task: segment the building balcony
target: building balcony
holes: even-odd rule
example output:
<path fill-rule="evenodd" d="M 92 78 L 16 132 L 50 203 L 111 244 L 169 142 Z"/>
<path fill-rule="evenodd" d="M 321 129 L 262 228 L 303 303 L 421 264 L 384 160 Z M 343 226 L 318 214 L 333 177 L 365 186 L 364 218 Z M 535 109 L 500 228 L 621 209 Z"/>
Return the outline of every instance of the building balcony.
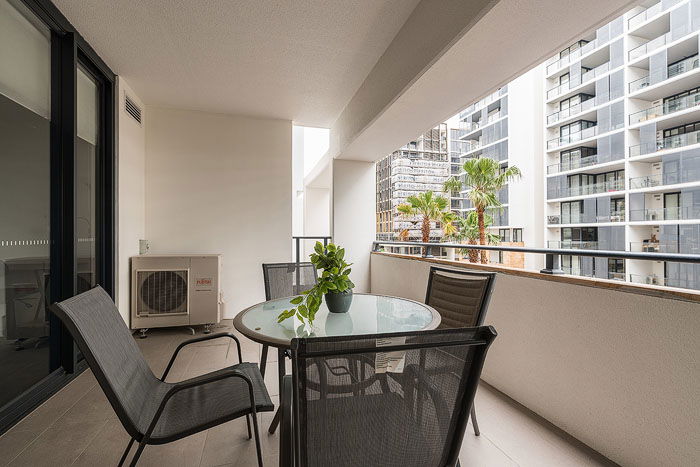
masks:
<path fill-rule="evenodd" d="M 568 145 L 597 136 L 598 132 L 598 126 L 593 126 L 575 133 L 560 137 L 551 139 L 547 141 L 547 149 L 550 150 L 558 148 L 558 147 Z"/>
<path fill-rule="evenodd" d="M 592 98 L 572 106 L 567 109 L 558 111 L 552 113 L 547 116 L 547 125 L 553 125 L 562 120 L 577 116 L 577 115 L 588 111 L 593 108 L 597 105 L 595 98 Z"/>
<path fill-rule="evenodd" d="M 687 133 L 668 137 L 649 143 L 644 143 L 632 146 L 629 147 L 629 156 L 634 157 L 668 150 L 675 149 L 697 144 L 700 142 L 700 130 Z"/>
<path fill-rule="evenodd" d="M 694 55 L 679 62 L 669 66 L 667 70 L 667 76 L 664 80 L 653 84 L 659 84 L 675 77 L 696 69 L 700 66 L 700 61 L 697 54 Z M 629 92 L 634 93 L 651 85 L 651 75 L 647 75 L 633 81 L 628 84 Z"/>
<path fill-rule="evenodd" d="M 636 14 L 628 19 L 628 29 L 631 30 L 636 27 L 640 25 L 649 19 L 655 16 L 663 11 L 662 2 L 659 2 Z"/>
<path fill-rule="evenodd" d="M 669 32 L 660 36 L 645 43 L 630 50 L 628 54 L 629 60 L 632 60 L 650 53 L 666 44 L 671 42 L 671 33 Z"/>
<path fill-rule="evenodd" d="M 599 249 L 599 243 L 596 241 L 582 241 L 560 240 L 555 241 L 547 241 L 547 248 L 558 249 L 574 249 L 595 250 Z"/>
<path fill-rule="evenodd" d="M 669 253 L 679 253 L 678 243 L 674 243 L 652 242 L 647 240 L 642 242 L 630 242 L 630 251 L 635 252 Z"/>
<path fill-rule="evenodd" d="M 576 197 L 606 193 L 610 193 L 620 191 L 625 189 L 624 180 L 618 179 L 620 180 L 614 180 L 579 186 L 553 189 L 548 190 L 548 200 L 550 201 L 554 199 Z"/>
<path fill-rule="evenodd" d="M 700 104 L 700 94 L 694 94 L 668 101 L 638 112 L 633 113 L 629 117 L 630 124 L 635 124 L 641 122 L 658 118 L 678 112 L 696 107 Z"/>
<path fill-rule="evenodd" d="M 689 220 L 700 219 L 700 207 L 696 206 L 682 206 L 684 207 L 664 208 L 654 208 L 630 210 L 630 221 L 635 222 L 639 222 L 685 220 Z"/>
<path fill-rule="evenodd" d="M 599 43 L 596 39 L 581 45 L 579 48 L 572 51 L 567 55 L 558 59 L 546 66 L 546 74 L 550 75 L 565 66 L 584 55 L 594 50 L 598 47 Z"/>
<path fill-rule="evenodd" d="M 583 157 L 562 163 L 552 164 L 547 167 L 547 174 L 554 174 L 571 170 L 575 170 L 613 161 L 608 160 L 604 161 L 601 161 L 596 153 L 595 155 Z"/>
<path fill-rule="evenodd" d="M 553 215 L 547 216 L 547 225 L 554 225 L 585 224 L 607 223 L 624 222 L 625 220 L 625 211 L 614 211 L 607 215 L 594 216 L 590 217 L 582 213 L 567 215 L 569 216 Z"/>
<path fill-rule="evenodd" d="M 700 180 L 700 170 L 696 169 L 690 169 L 679 172 L 669 172 L 630 178 L 630 190 L 640 189 L 644 189 L 669 185 L 674 185 L 682 183 L 690 183 Z"/>
<path fill-rule="evenodd" d="M 629 274 L 630 282 L 640 284 L 680 288 L 691 288 L 694 284 L 689 281 L 678 278 L 663 277 L 656 274 Z"/>
<path fill-rule="evenodd" d="M 561 95 L 593 80 L 598 77 L 610 71 L 610 65 L 608 61 L 592 69 L 585 72 L 577 79 L 571 79 L 568 81 L 559 85 L 549 89 L 546 93 L 546 100 L 549 101 L 555 99 Z"/>

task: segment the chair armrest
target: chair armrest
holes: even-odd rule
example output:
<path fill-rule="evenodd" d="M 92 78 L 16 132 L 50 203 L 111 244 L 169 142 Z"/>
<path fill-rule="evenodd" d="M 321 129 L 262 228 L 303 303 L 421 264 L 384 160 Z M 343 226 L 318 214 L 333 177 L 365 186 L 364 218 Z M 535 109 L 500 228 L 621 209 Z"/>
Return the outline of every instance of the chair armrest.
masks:
<path fill-rule="evenodd" d="M 228 378 L 239 378 L 244 380 L 248 386 L 251 405 L 252 416 L 256 417 L 256 408 L 253 383 L 244 373 L 236 369 L 228 369 L 216 373 L 192 380 L 173 384 L 171 388 L 164 396 L 143 438 L 147 441 L 152 433 L 164 409 L 168 402 L 174 395 L 183 390 L 189 389 L 197 386 L 201 386 Z"/>
<path fill-rule="evenodd" d="M 283 467 L 292 467 L 294 464 L 294 438 L 293 413 L 293 400 L 292 375 L 285 375 L 282 381 L 282 387 L 280 393 L 280 408 L 281 412 L 280 431 L 280 461 L 279 465 Z"/>
<path fill-rule="evenodd" d="M 237 348 L 239 363 L 242 363 L 242 357 L 240 341 L 231 333 L 217 333 L 187 340 L 180 343 L 174 352 L 160 380 L 164 381 L 172 367 L 180 350 L 186 346 L 195 343 L 225 337 L 227 337 L 235 341 Z"/>

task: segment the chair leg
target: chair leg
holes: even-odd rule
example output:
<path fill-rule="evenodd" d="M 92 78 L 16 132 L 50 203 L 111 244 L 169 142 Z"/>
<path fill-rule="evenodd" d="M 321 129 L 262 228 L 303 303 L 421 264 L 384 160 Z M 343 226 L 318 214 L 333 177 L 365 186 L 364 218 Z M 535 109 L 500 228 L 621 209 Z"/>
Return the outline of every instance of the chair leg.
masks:
<path fill-rule="evenodd" d="M 135 440 L 134 438 L 131 438 L 118 464 L 118 467 L 121 467 L 124 463 L 131 448 Z"/>
<path fill-rule="evenodd" d="M 473 403 L 471 410 L 471 416 L 474 432 L 476 436 L 480 436 L 480 432 L 475 412 L 475 407 Z"/>
<path fill-rule="evenodd" d="M 250 415 L 246 415 L 247 430 L 248 434 L 248 439 L 251 439 L 252 437 L 251 430 Z"/>
<path fill-rule="evenodd" d="M 260 372 L 263 377 L 264 377 L 266 368 L 268 352 L 268 346 L 263 344 L 262 348 L 259 368 L 260 366 Z"/>
<path fill-rule="evenodd" d="M 131 461 L 130 466 L 131 467 L 135 467 L 144 449 L 146 444 L 145 441 L 145 436 L 144 439 L 140 442 L 136 451 Z"/>
<path fill-rule="evenodd" d="M 258 460 L 258 466 L 263 467 L 263 463 L 261 447 L 260 441 L 258 424 L 257 419 L 257 414 L 254 406 L 253 411 L 251 417 L 253 421 L 253 426 L 255 438 L 256 451 Z"/>

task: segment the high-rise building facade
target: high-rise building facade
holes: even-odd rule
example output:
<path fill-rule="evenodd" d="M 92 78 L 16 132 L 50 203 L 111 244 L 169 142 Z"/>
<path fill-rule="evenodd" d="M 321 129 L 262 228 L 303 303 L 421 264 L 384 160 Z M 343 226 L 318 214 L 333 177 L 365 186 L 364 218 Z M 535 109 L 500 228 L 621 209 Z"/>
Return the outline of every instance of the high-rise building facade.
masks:
<path fill-rule="evenodd" d="M 700 69 L 698 59 L 700 20 L 700 0 L 663 0 L 657 3 L 635 8 L 573 44 L 545 63 L 545 161 L 546 169 L 545 228 L 547 245 L 551 247 L 587 249 L 700 254 Z M 563 270 L 570 274 L 651 284 L 700 289 L 700 265 L 573 256 L 566 255 L 562 257 Z"/>
<path fill-rule="evenodd" d="M 419 136 L 416 140 L 410 142 L 376 163 L 376 231 L 378 240 L 406 240 L 421 241 L 421 219 L 403 216 L 397 212 L 398 205 L 406 202 L 407 197 L 429 191 L 449 197 L 442 193 L 443 185 L 449 176 L 451 169 L 447 144 L 447 128 L 444 123 Z M 431 226 L 431 240 L 439 240 L 443 236 L 441 226 L 432 221 Z"/>
<path fill-rule="evenodd" d="M 450 128 L 450 153 L 452 158 L 460 161 L 453 169 L 457 178 L 464 180 L 463 162 L 473 158 L 486 157 L 499 161 L 502 170 L 513 164 L 522 171 L 522 177 L 505 186 L 497 195 L 501 209 L 491 209 L 489 213 L 494 222 L 489 230 L 499 236 L 502 244 L 525 245 L 543 245 L 541 222 L 543 215 L 542 203 L 534 201 L 543 199 L 543 173 L 542 162 L 543 140 L 541 122 L 542 118 L 543 80 L 544 66 L 538 66 L 460 112 L 457 118 L 458 122 L 454 128 Z M 531 269 L 541 268 L 542 259 L 532 255 L 492 252 L 490 262 Z M 462 192 L 451 200 L 464 218 L 474 207 L 467 197 L 468 187 L 464 186 Z"/>

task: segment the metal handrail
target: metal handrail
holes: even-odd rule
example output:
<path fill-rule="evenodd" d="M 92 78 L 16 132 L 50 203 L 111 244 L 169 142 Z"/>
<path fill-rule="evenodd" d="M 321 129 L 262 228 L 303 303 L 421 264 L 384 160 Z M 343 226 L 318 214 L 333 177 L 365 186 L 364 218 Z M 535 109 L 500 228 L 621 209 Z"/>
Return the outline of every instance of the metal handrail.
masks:
<path fill-rule="evenodd" d="M 664 261 L 700 264 L 700 254 L 684 254 L 637 252 L 605 250 L 564 249 L 560 248 L 539 248 L 508 246 L 481 245 L 475 244 L 445 243 L 393 241 L 373 241 L 372 252 L 378 252 L 381 246 L 406 246 L 421 247 L 425 249 L 425 256 L 429 256 L 428 251 L 432 248 L 444 248 L 481 250 L 544 254 L 546 258 L 546 268 L 539 272 L 549 274 L 562 274 L 563 272 L 559 267 L 559 256 L 563 255 L 597 257 L 654 261 Z"/>

